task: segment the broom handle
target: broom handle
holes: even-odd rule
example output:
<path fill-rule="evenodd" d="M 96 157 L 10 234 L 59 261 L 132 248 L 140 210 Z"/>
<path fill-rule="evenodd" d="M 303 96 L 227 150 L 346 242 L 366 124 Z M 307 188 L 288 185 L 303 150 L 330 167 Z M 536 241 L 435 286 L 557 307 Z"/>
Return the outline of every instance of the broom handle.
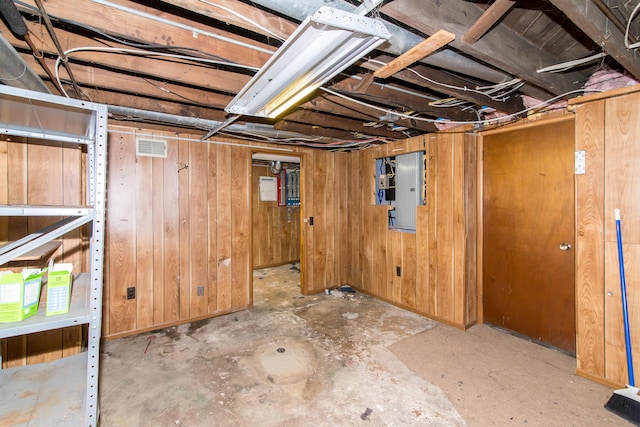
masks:
<path fill-rule="evenodd" d="M 624 262 L 622 244 L 621 226 L 620 213 L 619 209 L 615 209 L 616 230 L 617 236 L 618 255 L 620 276 L 620 280 L 622 303 L 624 325 L 625 341 L 627 362 L 629 385 L 633 387 L 634 385 L 634 377 L 632 353 L 631 345 L 627 298 L 625 273 L 624 268 Z"/>

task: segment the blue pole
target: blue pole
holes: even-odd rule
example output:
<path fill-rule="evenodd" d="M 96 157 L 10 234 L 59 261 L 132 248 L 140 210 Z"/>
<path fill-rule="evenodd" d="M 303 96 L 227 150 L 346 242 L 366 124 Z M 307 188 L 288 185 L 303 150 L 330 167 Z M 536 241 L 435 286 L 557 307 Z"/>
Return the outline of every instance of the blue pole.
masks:
<path fill-rule="evenodd" d="M 615 209 L 616 228 L 620 277 L 621 294 L 624 325 L 625 341 L 629 383 L 630 386 L 635 386 L 634 381 L 633 361 L 632 356 L 628 310 L 624 264 L 622 244 L 621 228 L 620 213 L 619 209 Z"/>

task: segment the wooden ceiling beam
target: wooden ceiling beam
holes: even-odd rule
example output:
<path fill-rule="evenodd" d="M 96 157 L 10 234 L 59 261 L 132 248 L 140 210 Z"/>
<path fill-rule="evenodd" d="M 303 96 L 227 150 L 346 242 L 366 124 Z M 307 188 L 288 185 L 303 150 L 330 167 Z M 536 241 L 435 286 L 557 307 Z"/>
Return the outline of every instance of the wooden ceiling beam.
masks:
<path fill-rule="evenodd" d="M 179 7 L 189 11 L 194 12 L 207 17 L 257 33 L 269 38 L 275 38 L 286 39 L 298 27 L 295 23 L 236 0 L 217 0 L 214 2 L 205 2 L 198 0 L 160 0 L 164 3 Z M 231 13 L 230 10 L 236 13 Z"/>
<path fill-rule="evenodd" d="M 490 28 L 496 24 L 498 20 L 512 8 L 516 1 L 508 0 L 495 0 L 493 4 L 476 20 L 463 36 L 463 41 L 469 44 L 476 43 Z"/>
<path fill-rule="evenodd" d="M 285 120 L 281 120 L 275 123 L 274 128 L 284 132 L 296 132 L 305 135 L 332 138 L 342 140 L 352 140 L 356 138 L 356 132 L 352 132 L 309 125 L 291 122 Z"/>
<path fill-rule="evenodd" d="M 302 105 L 302 108 L 338 115 L 349 117 L 355 119 L 374 122 L 378 121 L 386 114 L 377 110 L 359 105 L 355 106 L 348 101 L 336 96 L 326 94 L 318 97 Z M 435 124 L 423 121 L 400 118 L 392 123 L 396 125 L 403 126 L 425 132 L 437 132 Z"/>
<path fill-rule="evenodd" d="M 187 47 L 207 53 L 214 53 L 219 58 L 240 64 L 256 67 L 261 67 L 272 54 L 260 50 L 276 50 L 267 45 L 223 31 L 213 29 L 202 24 L 172 15 L 130 1 L 110 0 L 115 4 L 119 4 L 143 13 L 147 13 L 168 20 L 162 22 L 87 0 L 48 0 L 47 5 L 47 12 L 53 16 L 83 23 L 113 36 L 148 44 L 165 46 L 174 48 Z M 235 44 L 226 40 L 236 40 L 244 45 Z M 167 22 L 174 22 L 187 28 L 173 25 Z M 27 3 L 34 4 L 33 0 L 26 0 Z M 33 12 L 23 8 L 23 11 Z"/>
<path fill-rule="evenodd" d="M 623 33 L 615 29 L 601 9 L 595 6 L 592 1 L 586 1 L 580 2 L 573 0 L 550 0 L 550 2 L 569 18 L 574 24 L 584 32 L 596 43 L 601 46 L 605 52 L 619 63 L 630 73 L 637 79 L 640 79 L 640 58 L 635 49 L 628 50 L 625 46 Z M 554 65 L 552 63 L 544 65 Z"/>
<path fill-rule="evenodd" d="M 331 89 L 345 94 L 351 97 L 365 99 L 373 103 L 390 105 L 405 111 L 413 111 L 428 115 L 434 118 L 442 118 L 459 121 L 476 120 L 477 116 L 470 111 L 462 111 L 458 110 L 434 107 L 429 105 L 432 100 L 426 97 L 415 95 L 399 90 L 395 90 L 396 86 L 389 84 L 385 85 L 374 83 L 366 87 L 360 87 L 361 79 L 351 78 L 347 78 L 331 86 Z M 381 111 L 381 115 L 386 114 Z"/>
<path fill-rule="evenodd" d="M 519 96 L 511 96 L 504 101 L 496 101 L 487 96 L 468 90 L 473 89 L 482 84 L 462 79 L 447 72 L 423 65 L 415 65 L 408 69 L 395 73 L 394 78 L 401 80 L 405 82 L 428 88 L 433 91 L 467 101 L 480 106 L 488 106 L 504 113 L 511 114 L 522 111 L 524 107 L 522 100 Z M 378 62 L 386 63 L 392 60 L 392 56 L 383 55 L 376 57 L 374 61 L 368 61 L 362 64 L 363 69 L 375 70 L 382 66 Z M 423 76 L 431 80 L 420 77 Z M 443 83 L 438 84 L 433 82 Z"/>
<path fill-rule="evenodd" d="M 375 71 L 373 75 L 379 78 L 387 78 L 410 65 L 424 58 L 449 43 L 455 39 L 455 35 L 445 30 L 440 30 L 420 43 L 401 55 Z"/>
<path fill-rule="evenodd" d="M 177 103 L 164 100 L 160 100 L 141 97 L 131 94 L 119 93 L 108 90 L 104 90 L 97 88 L 83 87 L 83 91 L 89 96 L 94 99 L 100 99 L 102 104 L 114 105 L 143 110 L 168 114 L 185 117 L 190 117 L 223 122 L 225 119 L 225 114 L 223 111 Z"/>
<path fill-rule="evenodd" d="M 91 51 L 76 52 L 69 56 L 69 63 L 75 68 L 83 66 L 79 61 L 92 64 L 98 67 L 105 67 L 131 74 L 145 74 L 161 80 L 168 80 L 231 94 L 237 93 L 249 80 L 251 76 L 218 69 L 184 60 L 154 57 L 143 57 L 129 54 Z M 91 39 L 58 29 L 58 34 L 65 50 L 85 46 L 93 46 L 97 43 Z M 5 25 L 0 20 L 0 31 L 7 35 L 7 39 L 13 46 L 26 49 L 28 45 L 23 41 L 4 31 Z M 55 47 L 46 37 L 40 45 L 40 53 L 58 56 Z M 32 33 L 38 33 L 39 24 L 32 22 L 27 24 Z M 110 43 L 102 47 L 130 48 L 126 46 L 114 43 Z"/>
<path fill-rule="evenodd" d="M 555 64 L 563 61 L 530 43 L 505 26 L 497 26 L 475 43 L 469 44 L 462 41 L 462 36 L 473 23 L 485 12 L 471 2 L 430 0 L 395 0 L 381 7 L 381 12 L 426 34 L 433 34 L 441 28 L 460 36 L 451 43 L 452 47 L 483 62 L 505 71 L 547 91 L 550 95 L 545 99 L 581 88 L 589 76 L 577 71 L 570 71 L 561 74 L 555 73 L 536 73 L 541 64 Z M 571 0 L 563 0 L 572 3 L 577 3 Z"/>
<path fill-rule="evenodd" d="M 322 113 L 314 112 L 307 110 L 298 110 L 282 118 L 287 121 L 301 123 L 314 126 L 319 126 L 325 128 L 330 128 L 376 136 L 388 138 L 403 138 L 407 136 L 399 132 L 388 130 L 386 126 L 382 127 L 365 127 L 362 121 L 354 120 Z"/>
<path fill-rule="evenodd" d="M 94 67 L 79 66 L 72 64 L 75 79 L 80 85 L 135 94 L 140 97 L 160 99 L 187 104 L 198 105 L 208 108 L 222 109 L 231 101 L 232 97 L 190 87 L 175 84 L 168 82 L 135 76 L 128 76 L 125 84 L 122 74 L 116 72 Z M 22 55 L 29 66 L 34 67 L 36 62 L 31 55 Z M 68 78 L 65 69 L 60 69 L 59 71 L 62 81 Z M 52 68 L 55 61 L 47 58 L 47 62 Z"/>

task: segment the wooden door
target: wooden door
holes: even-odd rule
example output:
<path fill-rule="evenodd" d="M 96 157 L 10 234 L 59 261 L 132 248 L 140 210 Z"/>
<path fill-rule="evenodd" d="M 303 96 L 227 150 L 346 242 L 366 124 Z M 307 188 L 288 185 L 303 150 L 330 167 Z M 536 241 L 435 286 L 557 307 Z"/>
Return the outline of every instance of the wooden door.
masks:
<path fill-rule="evenodd" d="M 567 351 L 575 353 L 575 315 L 574 258 L 573 248 L 562 250 L 561 245 L 568 244 L 574 247 L 574 124 L 572 119 L 492 134 L 484 136 L 483 171 L 483 313 L 485 321 L 517 332 Z"/>

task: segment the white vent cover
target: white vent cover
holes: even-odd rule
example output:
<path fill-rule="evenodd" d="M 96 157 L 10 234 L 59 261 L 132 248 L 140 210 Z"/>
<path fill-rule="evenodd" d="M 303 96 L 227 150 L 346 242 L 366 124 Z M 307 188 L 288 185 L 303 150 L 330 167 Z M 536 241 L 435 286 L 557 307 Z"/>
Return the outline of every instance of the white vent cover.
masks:
<path fill-rule="evenodd" d="M 141 138 L 136 138 L 136 156 L 158 157 L 167 158 L 167 144 L 165 140 L 156 140 Z"/>

